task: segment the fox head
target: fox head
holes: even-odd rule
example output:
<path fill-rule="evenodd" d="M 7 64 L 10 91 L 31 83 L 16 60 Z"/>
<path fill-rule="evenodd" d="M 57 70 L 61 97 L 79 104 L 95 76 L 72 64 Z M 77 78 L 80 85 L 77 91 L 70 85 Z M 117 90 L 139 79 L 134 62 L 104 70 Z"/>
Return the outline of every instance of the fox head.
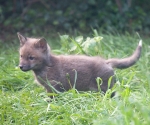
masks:
<path fill-rule="evenodd" d="M 31 38 L 25 37 L 19 33 L 17 33 L 18 37 L 20 41 L 20 50 L 19 48 L 20 59 L 19 66 L 22 71 L 35 70 L 37 70 L 41 68 L 46 65 L 48 65 L 50 58 L 50 48 L 45 39 L 43 38 L 38 38 L 40 39 L 35 38 Z"/>

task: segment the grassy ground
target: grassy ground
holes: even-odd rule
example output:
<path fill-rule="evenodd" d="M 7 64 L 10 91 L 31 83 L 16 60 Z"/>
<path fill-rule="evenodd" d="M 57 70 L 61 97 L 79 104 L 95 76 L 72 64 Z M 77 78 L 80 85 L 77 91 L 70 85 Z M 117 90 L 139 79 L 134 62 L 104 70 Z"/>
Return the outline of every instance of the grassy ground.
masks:
<path fill-rule="evenodd" d="M 149 56 L 150 52 L 149 45 L 149 39 L 143 39 L 143 44 L 142 55 L 139 61 L 133 66 L 127 69 L 123 70 L 115 69 L 116 77 L 117 79 L 116 86 L 112 89 L 117 91 L 115 98 L 109 98 L 109 89 L 107 94 L 103 95 L 99 92 L 96 93 L 92 92 L 79 92 L 73 89 L 67 92 L 59 94 L 52 100 L 49 99 L 47 94 L 42 87 L 35 84 L 32 72 L 22 72 L 17 66 L 19 57 L 18 52 L 19 40 L 17 39 L 13 41 L 13 44 L 9 43 L 2 43 L 0 40 L 0 109 L 0 125 L 8 125 L 12 124 L 19 125 L 76 125 L 101 125 L 99 124 L 108 125 L 150 125 L 150 67 Z M 90 55 L 100 55 L 106 58 L 116 57 L 120 58 L 125 57 L 130 55 L 136 47 L 138 43 L 139 39 L 137 35 L 133 36 L 128 34 L 124 35 L 110 35 L 99 34 L 95 31 L 93 37 L 87 39 L 82 37 L 83 36 L 70 38 L 66 35 L 60 37 L 60 41 L 61 49 L 59 46 L 55 47 L 55 42 L 49 38 L 47 38 L 50 42 L 51 48 L 55 48 L 54 53 L 59 54 L 72 54 L 77 53 L 82 54 L 84 53 Z M 81 46 L 84 40 L 87 43 Z M 102 41 L 99 36 L 103 37 Z"/>

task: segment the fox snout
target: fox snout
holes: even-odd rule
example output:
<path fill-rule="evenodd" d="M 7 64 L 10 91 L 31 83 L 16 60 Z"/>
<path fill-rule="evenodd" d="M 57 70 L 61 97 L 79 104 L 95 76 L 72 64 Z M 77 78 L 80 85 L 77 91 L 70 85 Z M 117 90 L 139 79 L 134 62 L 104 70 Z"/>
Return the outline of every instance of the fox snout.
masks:
<path fill-rule="evenodd" d="M 30 66 L 19 64 L 19 68 L 23 71 L 29 71 L 30 70 Z"/>

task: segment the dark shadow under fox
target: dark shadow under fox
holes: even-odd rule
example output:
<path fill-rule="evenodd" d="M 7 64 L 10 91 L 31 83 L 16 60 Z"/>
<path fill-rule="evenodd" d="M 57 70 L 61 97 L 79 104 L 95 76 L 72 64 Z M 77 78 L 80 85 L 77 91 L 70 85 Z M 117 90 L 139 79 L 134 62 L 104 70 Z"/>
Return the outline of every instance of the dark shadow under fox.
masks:
<path fill-rule="evenodd" d="M 134 52 L 131 56 L 126 58 L 120 59 L 115 58 L 106 60 L 100 57 L 96 56 L 97 57 L 92 57 L 81 55 L 71 55 L 67 56 L 61 55 L 57 56 L 52 54 L 49 46 L 44 38 L 33 38 L 25 37 L 19 33 L 17 33 L 20 41 L 20 47 L 19 51 L 20 55 L 20 62 L 19 66 L 22 71 L 27 71 L 32 70 L 37 80 L 47 91 L 48 92 L 52 92 L 52 88 L 49 85 L 49 81 L 53 88 L 54 88 L 58 91 L 63 92 L 63 91 L 71 89 L 74 85 L 75 83 L 75 89 L 79 90 L 80 91 L 98 91 L 98 86 L 96 80 L 97 77 L 101 78 L 102 83 L 100 87 L 101 89 L 104 93 L 107 91 L 109 78 L 111 77 L 111 82 L 110 89 L 115 84 L 115 80 L 113 68 L 117 68 L 122 69 L 127 68 L 135 64 L 136 62 L 140 57 L 142 45 L 142 41 L 140 40 L 139 44 Z M 76 82 L 75 80 L 75 76 L 77 77 Z"/>

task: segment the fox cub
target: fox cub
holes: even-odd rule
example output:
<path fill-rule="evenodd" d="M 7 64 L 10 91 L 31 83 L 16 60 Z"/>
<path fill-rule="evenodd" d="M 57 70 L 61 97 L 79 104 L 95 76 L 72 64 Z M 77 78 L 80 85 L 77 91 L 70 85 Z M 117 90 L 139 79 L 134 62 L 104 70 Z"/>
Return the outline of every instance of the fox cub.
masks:
<path fill-rule="evenodd" d="M 45 88 L 47 92 L 52 92 L 52 87 L 61 92 L 71 89 L 74 85 L 77 90 L 82 91 L 87 91 L 89 90 L 94 91 L 98 91 L 98 85 L 96 81 L 96 77 L 100 77 L 102 81 L 102 83 L 100 86 L 101 90 L 105 93 L 107 91 L 108 87 L 108 81 L 111 76 L 111 83 L 110 88 L 114 85 L 115 81 L 114 73 L 113 68 L 117 68 L 121 69 L 130 67 L 131 66 L 136 63 L 136 62 L 140 57 L 142 45 L 142 41 L 140 40 L 139 44 L 136 49 L 134 53 L 129 57 L 123 59 L 119 59 L 115 58 L 106 60 L 100 57 L 96 56 L 97 57 L 92 57 L 81 55 L 71 55 L 67 56 L 61 55 L 57 56 L 52 54 L 49 46 L 44 38 L 32 38 L 26 37 L 22 35 L 19 33 L 17 33 L 18 37 L 20 41 L 20 47 L 19 51 L 20 55 L 20 62 L 19 66 L 22 71 L 27 71 L 32 70 L 38 82 Z M 75 81 L 75 77 L 76 75 L 77 79 Z M 49 84 L 50 82 L 51 86 Z"/>

